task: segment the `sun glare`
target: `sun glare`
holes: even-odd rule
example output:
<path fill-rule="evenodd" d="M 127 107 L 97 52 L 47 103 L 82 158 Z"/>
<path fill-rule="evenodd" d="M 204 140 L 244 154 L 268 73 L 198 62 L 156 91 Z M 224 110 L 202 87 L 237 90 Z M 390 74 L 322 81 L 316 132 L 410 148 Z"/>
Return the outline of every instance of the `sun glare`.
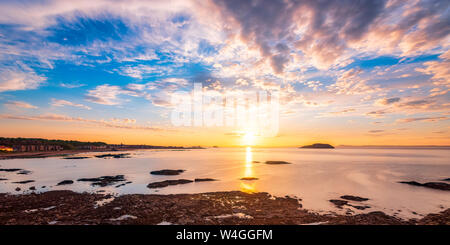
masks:
<path fill-rule="evenodd" d="M 245 146 L 254 146 L 256 142 L 256 135 L 252 132 L 246 132 L 242 137 L 242 144 Z"/>

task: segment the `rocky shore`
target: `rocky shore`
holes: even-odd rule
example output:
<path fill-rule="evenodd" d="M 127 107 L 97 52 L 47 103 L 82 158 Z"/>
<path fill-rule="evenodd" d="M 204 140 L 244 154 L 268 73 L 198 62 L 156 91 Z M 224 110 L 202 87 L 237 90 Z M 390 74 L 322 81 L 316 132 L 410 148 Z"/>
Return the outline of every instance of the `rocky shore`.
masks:
<path fill-rule="evenodd" d="M 0 194 L 0 225 L 57 225 L 72 224 L 76 225 L 117 224 L 146 224 L 150 225 L 163 224 L 196 224 L 219 225 L 224 224 L 239 225 L 290 224 L 299 225 L 303 224 L 344 225 L 450 225 L 450 208 L 438 214 L 430 214 L 421 219 L 404 220 L 378 212 L 353 215 L 321 214 L 314 213 L 302 208 L 301 200 L 289 197 L 274 197 L 266 193 L 258 193 L 250 194 L 238 191 L 195 194 L 158 195 L 153 194 L 149 195 L 138 194 L 117 196 L 83 193 L 77 193 L 70 191 L 50 191 L 39 194 L 26 194 L 22 195 Z"/>

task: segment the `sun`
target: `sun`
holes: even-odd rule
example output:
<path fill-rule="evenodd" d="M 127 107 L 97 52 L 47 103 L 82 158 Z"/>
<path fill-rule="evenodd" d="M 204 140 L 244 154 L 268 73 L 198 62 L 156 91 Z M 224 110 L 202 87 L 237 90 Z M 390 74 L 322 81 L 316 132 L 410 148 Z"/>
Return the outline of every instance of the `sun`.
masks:
<path fill-rule="evenodd" d="M 242 137 L 242 144 L 246 146 L 254 146 L 256 143 L 256 135 L 252 132 L 246 132 Z"/>

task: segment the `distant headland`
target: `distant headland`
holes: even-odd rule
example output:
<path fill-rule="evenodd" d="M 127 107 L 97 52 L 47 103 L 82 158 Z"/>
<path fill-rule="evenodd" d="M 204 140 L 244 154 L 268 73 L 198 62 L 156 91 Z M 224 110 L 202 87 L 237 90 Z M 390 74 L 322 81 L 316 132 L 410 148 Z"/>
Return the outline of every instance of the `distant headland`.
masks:
<path fill-rule="evenodd" d="M 323 149 L 332 149 L 336 148 L 329 144 L 318 143 L 314 143 L 316 144 L 307 145 L 299 147 L 300 148 L 306 148 Z"/>

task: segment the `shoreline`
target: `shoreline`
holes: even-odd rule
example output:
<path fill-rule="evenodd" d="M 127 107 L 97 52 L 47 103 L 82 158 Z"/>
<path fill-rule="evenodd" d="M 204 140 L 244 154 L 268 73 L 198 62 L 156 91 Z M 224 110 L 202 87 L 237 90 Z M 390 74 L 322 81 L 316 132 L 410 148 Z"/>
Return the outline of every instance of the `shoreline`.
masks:
<path fill-rule="evenodd" d="M 73 150 L 51 151 L 46 151 L 24 152 L 4 153 L 0 154 L 0 160 L 16 159 L 33 158 L 43 158 L 50 157 L 65 156 L 82 153 L 97 152 L 110 152 L 114 150 L 108 149 L 98 149 L 96 150 Z M 138 149 L 117 149 L 113 151 L 129 151 L 136 150 Z"/>
<path fill-rule="evenodd" d="M 122 225 L 129 225 L 133 224 L 142 225 L 172 224 L 187 225 L 302 225 L 306 224 L 323 225 L 450 225 L 450 208 L 436 214 L 429 214 L 422 218 L 405 220 L 377 211 L 367 213 L 351 215 L 329 214 L 319 214 L 302 208 L 301 200 L 290 197 L 276 197 L 264 192 L 250 194 L 239 191 L 201 193 L 197 194 L 171 194 L 167 195 L 153 194 L 130 194 L 115 196 L 108 194 L 81 193 L 66 190 L 50 191 L 37 194 L 35 193 L 16 195 L 5 193 L 0 193 L 0 225 L 82 225 L 86 224 L 97 225 L 105 224 Z"/>

